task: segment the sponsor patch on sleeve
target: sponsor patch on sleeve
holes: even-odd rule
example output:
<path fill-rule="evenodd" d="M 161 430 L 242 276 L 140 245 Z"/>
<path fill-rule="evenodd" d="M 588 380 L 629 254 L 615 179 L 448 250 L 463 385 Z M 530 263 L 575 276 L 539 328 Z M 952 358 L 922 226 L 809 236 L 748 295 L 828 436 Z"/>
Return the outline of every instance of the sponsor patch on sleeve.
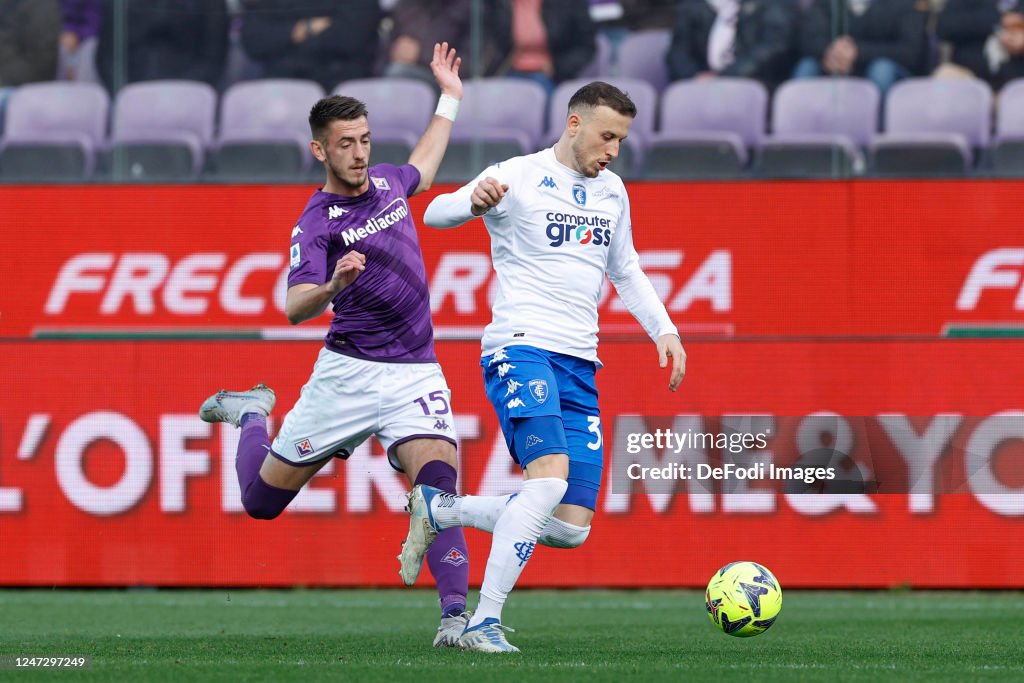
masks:
<path fill-rule="evenodd" d="M 301 260 L 300 249 L 300 245 L 296 243 L 296 244 L 291 245 L 290 256 L 290 268 L 294 268 L 299 265 Z"/>

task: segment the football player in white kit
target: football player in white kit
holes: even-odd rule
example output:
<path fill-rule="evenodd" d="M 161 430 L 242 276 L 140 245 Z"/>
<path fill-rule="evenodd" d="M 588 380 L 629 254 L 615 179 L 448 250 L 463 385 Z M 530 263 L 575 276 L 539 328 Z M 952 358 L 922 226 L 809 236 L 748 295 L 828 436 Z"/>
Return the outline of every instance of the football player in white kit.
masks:
<path fill-rule="evenodd" d="M 537 544 L 564 548 L 580 546 L 589 534 L 603 471 L 603 442 L 594 377 L 597 367 L 598 305 L 606 273 L 625 304 L 657 346 L 661 367 L 673 362 L 668 388 L 675 392 L 685 373 L 685 354 L 675 327 L 640 265 L 633 243 L 628 195 L 621 179 L 605 167 L 616 158 L 637 110 L 626 94 L 604 82 L 586 84 L 570 99 L 564 132 L 553 148 L 498 163 L 455 192 L 436 197 L 426 211 L 423 222 L 437 228 L 453 228 L 481 215 L 491 238 L 491 256 L 499 283 L 492 318 L 483 335 L 481 361 L 487 393 L 498 415 L 511 454 L 524 470 L 524 485 L 512 496 L 460 496 L 417 485 L 409 495 L 410 531 L 400 558 L 406 582 L 414 581 L 427 549 L 438 531 L 459 525 L 492 531 L 493 537 L 478 608 L 458 641 L 462 648 L 490 652 L 519 652 L 505 639 L 501 608 Z"/>

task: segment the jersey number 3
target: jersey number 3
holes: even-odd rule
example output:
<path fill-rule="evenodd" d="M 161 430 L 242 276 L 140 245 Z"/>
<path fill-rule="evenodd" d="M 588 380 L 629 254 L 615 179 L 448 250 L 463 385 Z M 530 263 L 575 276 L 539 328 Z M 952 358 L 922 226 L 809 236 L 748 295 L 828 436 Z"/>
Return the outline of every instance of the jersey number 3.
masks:
<path fill-rule="evenodd" d="M 588 449 L 595 451 L 599 450 L 602 445 L 602 435 L 600 427 L 600 418 L 596 416 L 588 416 L 587 418 L 589 425 L 588 430 L 596 435 L 596 441 L 592 443 L 587 443 Z"/>

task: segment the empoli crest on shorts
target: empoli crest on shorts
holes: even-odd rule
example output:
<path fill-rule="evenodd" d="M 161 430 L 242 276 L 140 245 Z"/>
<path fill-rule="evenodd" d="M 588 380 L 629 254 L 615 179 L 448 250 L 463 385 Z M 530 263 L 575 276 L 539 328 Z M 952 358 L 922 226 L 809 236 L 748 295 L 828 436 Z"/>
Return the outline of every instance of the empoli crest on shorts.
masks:
<path fill-rule="evenodd" d="M 537 379 L 528 381 L 528 388 L 531 394 L 538 403 L 541 404 L 545 403 L 549 395 L 549 390 L 546 380 L 540 379 Z"/>

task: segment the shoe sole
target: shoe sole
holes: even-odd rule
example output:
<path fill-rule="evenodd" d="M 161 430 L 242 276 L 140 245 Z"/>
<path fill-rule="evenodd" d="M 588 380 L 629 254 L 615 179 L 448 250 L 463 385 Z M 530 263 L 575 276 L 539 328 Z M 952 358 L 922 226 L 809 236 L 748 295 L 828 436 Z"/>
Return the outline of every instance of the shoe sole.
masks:
<path fill-rule="evenodd" d="M 410 516 L 410 528 L 406 539 L 402 545 L 402 550 L 398 557 L 400 564 L 399 573 L 405 585 L 413 587 L 421 571 L 424 558 L 426 553 L 437 534 L 429 522 L 425 499 L 418 487 L 414 487 L 407 495 L 407 504 L 406 509 Z M 417 553 L 412 549 L 419 546 L 423 550 Z"/>

